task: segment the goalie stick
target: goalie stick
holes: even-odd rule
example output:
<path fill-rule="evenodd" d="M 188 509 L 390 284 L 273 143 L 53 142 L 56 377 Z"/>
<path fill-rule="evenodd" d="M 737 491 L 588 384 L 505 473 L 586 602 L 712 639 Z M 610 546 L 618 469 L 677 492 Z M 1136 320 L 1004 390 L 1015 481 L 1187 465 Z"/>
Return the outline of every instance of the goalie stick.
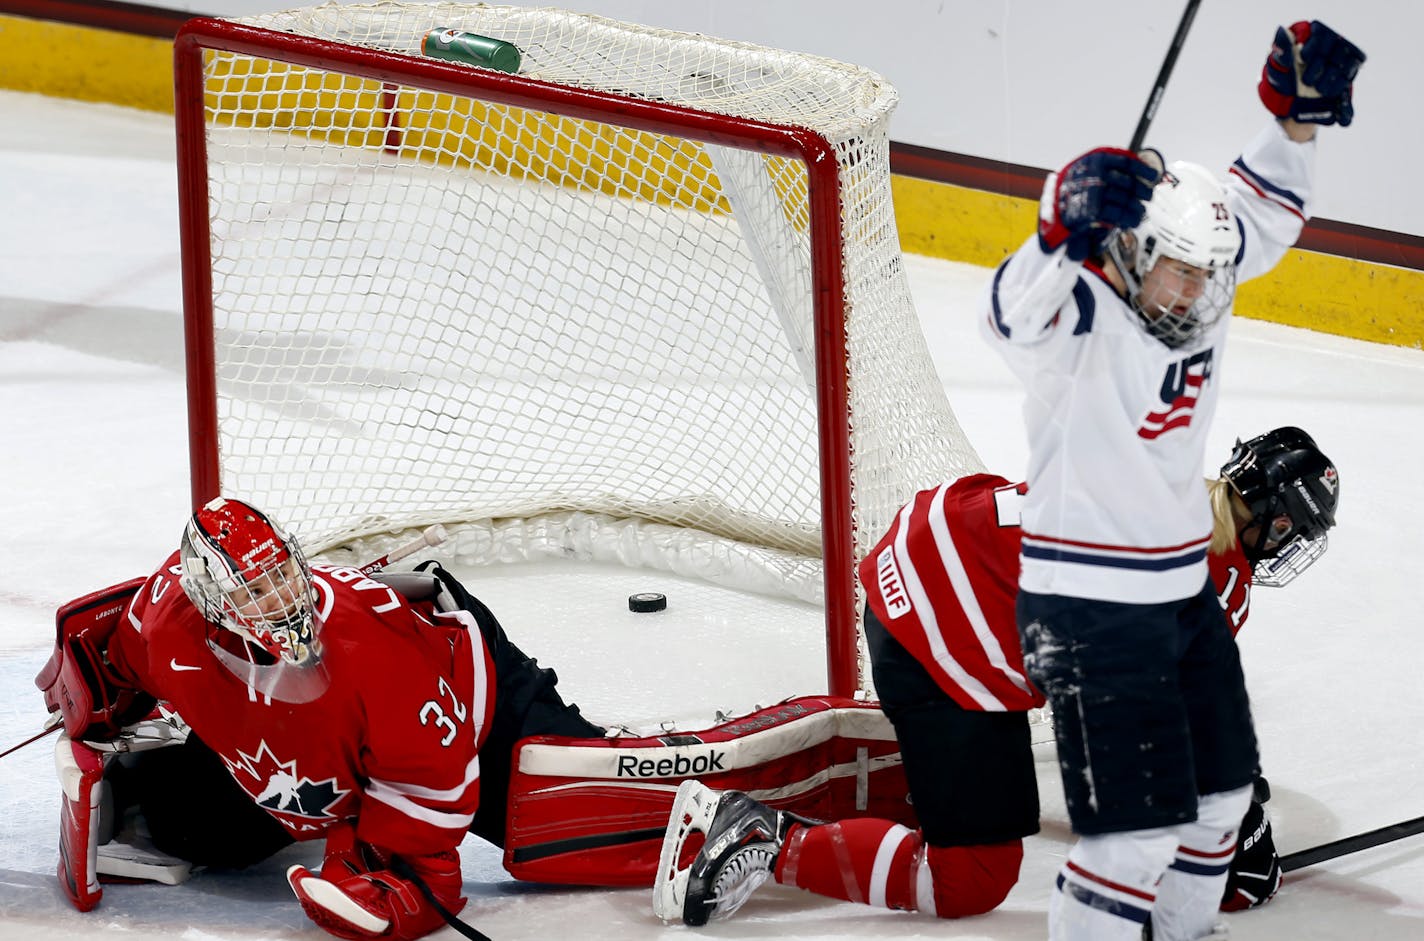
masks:
<path fill-rule="evenodd" d="M 1280 858 L 1281 867 L 1284 872 L 1290 872 L 1424 832 L 1424 816 L 1408 820 L 1285 855 Z"/>
<path fill-rule="evenodd" d="M 1150 95 L 1127 149 L 1135 153 L 1141 149 L 1148 129 L 1155 116 L 1169 78 L 1200 4 L 1200 0 L 1188 0 L 1169 49 L 1157 76 Z"/>
<path fill-rule="evenodd" d="M 490 938 L 451 912 L 440 902 L 426 883 L 405 860 L 395 856 L 392 861 L 393 871 L 398 875 L 411 881 L 426 900 L 436 911 L 451 929 L 472 941 L 493 941 Z"/>
<path fill-rule="evenodd" d="M 58 713 L 52 714 L 51 723 L 42 731 L 0 753 L 0 759 L 24 747 L 61 729 L 62 721 Z"/>
<path fill-rule="evenodd" d="M 360 567 L 362 573 L 368 575 L 378 572 L 388 565 L 415 553 L 428 546 L 435 546 L 445 541 L 447 534 L 443 526 L 436 524 L 426 529 L 414 539 L 393 549 L 388 553 Z"/>

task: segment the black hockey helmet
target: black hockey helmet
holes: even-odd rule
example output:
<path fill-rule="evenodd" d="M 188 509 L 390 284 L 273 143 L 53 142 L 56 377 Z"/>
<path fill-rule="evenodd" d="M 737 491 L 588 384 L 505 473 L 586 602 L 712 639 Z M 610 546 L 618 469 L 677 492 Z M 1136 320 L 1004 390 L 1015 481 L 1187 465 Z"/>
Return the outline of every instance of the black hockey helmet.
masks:
<path fill-rule="evenodd" d="M 1320 451 L 1313 439 L 1300 428 L 1286 426 L 1237 444 L 1221 472 L 1245 501 L 1252 518 L 1241 530 L 1256 529 L 1256 537 L 1243 541 L 1243 550 L 1253 564 L 1256 583 L 1275 587 L 1292 579 L 1323 554 L 1327 545 L 1326 532 L 1334 526 L 1339 494 L 1338 472 L 1332 462 Z"/>

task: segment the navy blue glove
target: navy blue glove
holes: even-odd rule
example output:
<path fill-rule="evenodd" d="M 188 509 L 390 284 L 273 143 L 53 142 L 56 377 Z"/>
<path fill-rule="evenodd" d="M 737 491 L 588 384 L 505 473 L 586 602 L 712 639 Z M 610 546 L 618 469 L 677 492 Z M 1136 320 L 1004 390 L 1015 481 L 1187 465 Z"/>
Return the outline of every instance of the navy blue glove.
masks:
<path fill-rule="evenodd" d="M 1262 101 L 1270 112 L 1280 118 L 1288 117 L 1306 123 L 1347 126 L 1353 121 L 1352 83 L 1366 57 L 1362 50 L 1319 21 L 1299 21 L 1288 28 L 1278 27 L 1270 56 L 1264 65 L 1258 91 Z"/>
<path fill-rule="evenodd" d="M 1273 898 L 1283 882 L 1282 868 L 1274 843 L 1271 823 L 1261 800 L 1253 799 L 1240 827 L 1236 854 L 1231 864 L 1220 907 L 1224 911 L 1238 911 L 1266 904 Z"/>
<path fill-rule="evenodd" d="M 1114 229 L 1134 229 L 1143 219 L 1145 202 L 1151 199 L 1154 186 L 1161 176 L 1161 169 L 1127 150 L 1119 148 L 1099 148 L 1081 155 L 1059 171 L 1048 175 L 1040 204 L 1039 239 L 1044 252 L 1052 252 L 1065 245 L 1068 259 L 1078 261 L 1099 254 L 1107 238 Z"/>

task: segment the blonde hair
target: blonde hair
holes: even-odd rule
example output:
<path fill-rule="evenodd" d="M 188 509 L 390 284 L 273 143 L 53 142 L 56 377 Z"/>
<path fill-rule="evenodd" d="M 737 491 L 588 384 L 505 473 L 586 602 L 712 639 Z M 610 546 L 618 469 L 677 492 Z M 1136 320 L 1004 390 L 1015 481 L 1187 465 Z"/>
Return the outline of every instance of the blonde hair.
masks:
<path fill-rule="evenodd" d="M 1250 520 L 1250 512 L 1244 501 L 1225 477 L 1206 481 L 1213 518 L 1213 529 L 1208 551 L 1214 554 L 1223 554 L 1237 543 L 1239 527 Z"/>

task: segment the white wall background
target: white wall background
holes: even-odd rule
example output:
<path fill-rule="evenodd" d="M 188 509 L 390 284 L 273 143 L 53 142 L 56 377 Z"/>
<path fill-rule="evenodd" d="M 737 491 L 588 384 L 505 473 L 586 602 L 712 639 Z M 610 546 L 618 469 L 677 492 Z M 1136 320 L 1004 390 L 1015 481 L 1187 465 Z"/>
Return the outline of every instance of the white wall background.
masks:
<path fill-rule="evenodd" d="M 1094 145 L 1128 143 L 1184 8 L 1184 0 L 1126 3 L 1115 0 L 766 0 L 553 0 L 545 3 L 619 19 L 814 53 L 862 65 L 887 76 L 899 89 L 902 101 L 890 133 L 896 141 L 1042 168 L 1054 168 Z M 1357 117 L 1350 129 L 1327 128 L 1321 136 L 1316 216 L 1424 236 L 1424 188 L 1402 184 L 1408 166 L 1424 149 L 1420 119 L 1419 35 L 1424 35 L 1424 3 L 1382 0 L 1204 0 L 1147 140 L 1169 156 L 1224 168 L 1266 116 L 1253 90 L 1276 27 L 1300 19 L 1320 19 L 1355 41 L 1370 57 L 1356 84 Z M 147 0 L 176 8 L 233 16 L 310 5 L 299 0 Z"/>

